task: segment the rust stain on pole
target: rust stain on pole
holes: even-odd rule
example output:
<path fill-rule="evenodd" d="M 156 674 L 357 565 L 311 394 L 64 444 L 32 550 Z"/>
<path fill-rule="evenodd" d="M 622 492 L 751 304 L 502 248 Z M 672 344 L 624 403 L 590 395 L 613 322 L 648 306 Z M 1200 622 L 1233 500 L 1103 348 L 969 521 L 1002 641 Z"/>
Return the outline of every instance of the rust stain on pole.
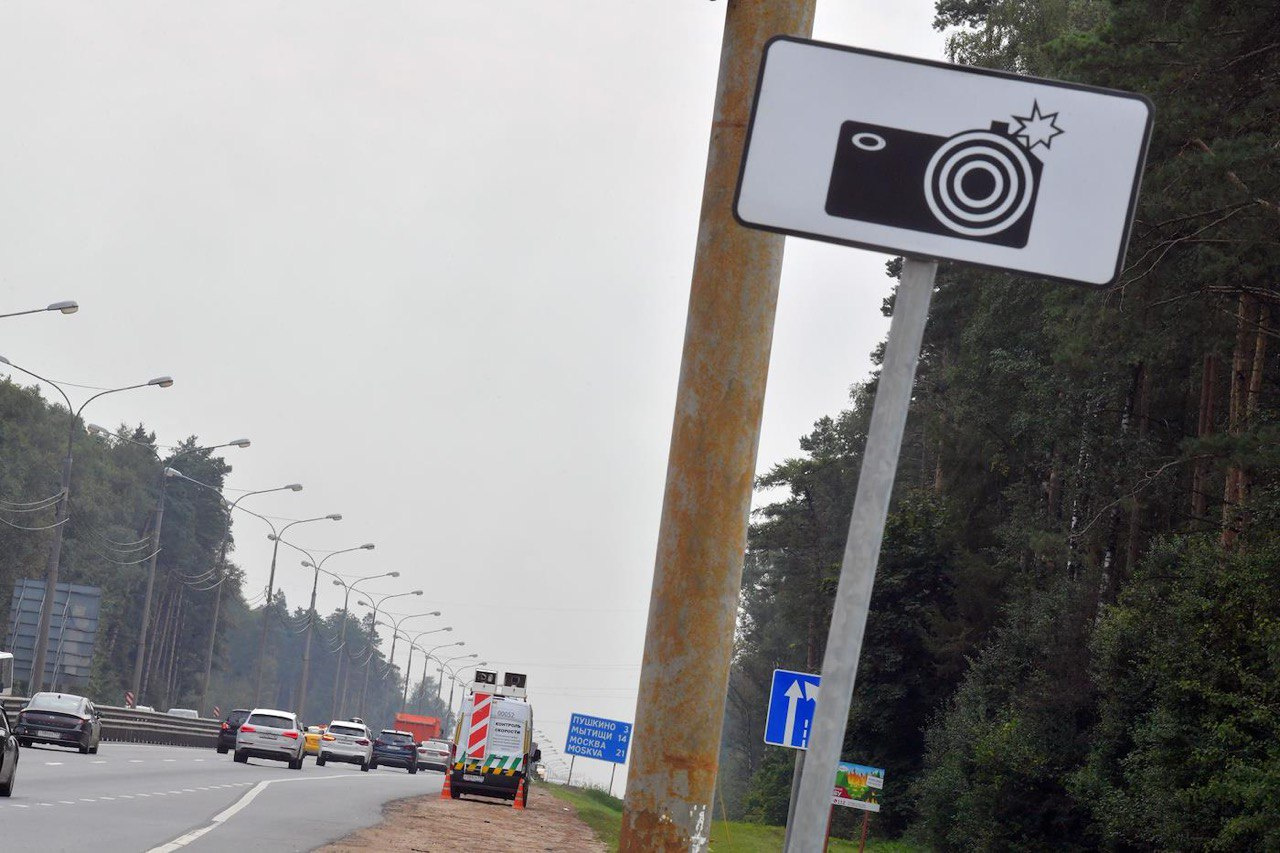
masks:
<path fill-rule="evenodd" d="M 727 6 L 718 83 L 648 623 L 620 847 L 622 851 L 699 851 L 707 845 L 751 496 L 783 251 L 783 237 L 743 228 L 732 218 L 732 202 L 759 64 L 765 42 L 775 35 L 809 36 L 812 28 L 814 0 L 730 0 Z"/>

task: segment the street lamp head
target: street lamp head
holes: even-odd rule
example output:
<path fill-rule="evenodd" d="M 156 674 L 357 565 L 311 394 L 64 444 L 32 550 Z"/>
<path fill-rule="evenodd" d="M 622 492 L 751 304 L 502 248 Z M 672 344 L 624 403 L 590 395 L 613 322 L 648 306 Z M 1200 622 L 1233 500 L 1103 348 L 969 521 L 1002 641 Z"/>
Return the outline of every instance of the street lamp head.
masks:
<path fill-rule="evenodd" d="M 366 550 L 372 550 L 376 547 L 374 543 L 366 543 L 359 547 Z"/>
<path fill-rule="evenodd" d="M 301 563 L 302 567 L 306 567 L 317 568 L 312 562 L 305 560 L 304 559 Z"/>
<path fill-rule="evenodd" d="M 0 363 L 2 363 L 8 365 L 12 365 L 12 364 L 8 359 L 1 355 L 0 356 Z"/>
<path fill-rule="evenodd" d="M 338 586 L 345 586 L 345 585 L 342 580 L 334 579 L 332 582 L 333 585 Z"/>
<path fill-rule="evenodd" d="M 77 312 L 79 308 L 78 303 L 73 300 L 66 300 L 50 304 L 46 309 L 48 311 L 59 311 L 64 314 L 72 314 Z"/>
<path fill-rule="evenodd" d="M 442 630 L 446 632 L 450 632 L 454 629 L 450 626 L 442 629 Z"/>
<path fill-rule="evenodd" d="M 373 606 L 368 602 L 362 599 L 357 601 L 357 606 L 361 606 L 368 607 L 372 608 Z"/>
<path fill-rule="evenodd" d="M 178 477 L 180 478 L 185 476 L 181 472 L 175 469 L 170 467 L 166 467 L 163 472 L 165 477 L 171 478 Z"/>
<path fill-rule="evenodd" d="M 442 612 L 438 611 L 433 611 L 425 615 L 434 616 L 440 616 Z"/>
<path fill-rule="evenodd" d="M 417 596 L 421 596 L 424 594 L 423 590 L 419 589 L 420 590 L 415 590 L 410 593 Z"/>
<path fill-rule="evenodd" d="M 269 533 L 266 538 L 270 541 L 277 541 L 277 537 L 274 533 Z"/>
<path fill-rule="evenodd" d="M 388 572 L 384 576 L 396 578 L 400 577 L 400 573 L 397 569 L 392 571 Z"/>
<path fill-rule="evenodd" d="M 170 387 L 174 384 L 174 380 L 169 376 L 161 376 L 150 380 L 145 384 L 166 388 Z"/>
<path fill-rule="evenodd" d="M 338 521 L 342 520 L 343 515 L 334 513 L 336 514 L 330 514 L 325 517 L 330 520 Z"/>
<path fill-rule="evenodd" d="M 251 443 L 249 439 L 245 438 L 239 438 L 228 442 L 229 445 L 241 448 L 245 448 L 249 447 Z"/>
<path fill-rule="evenodd" d="M 296 492 L 303 490 L 303 485 L 296 483 L 287 485 L 282 488 Z"/>

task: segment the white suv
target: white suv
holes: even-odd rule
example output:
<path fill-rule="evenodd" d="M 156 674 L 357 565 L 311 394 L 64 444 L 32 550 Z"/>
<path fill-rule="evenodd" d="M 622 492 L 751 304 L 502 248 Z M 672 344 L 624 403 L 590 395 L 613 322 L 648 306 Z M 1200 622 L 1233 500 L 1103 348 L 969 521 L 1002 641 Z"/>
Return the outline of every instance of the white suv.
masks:
<path fill-rule="evenodd" d="M 249 757 L 255 757 L 287 761 L 289 768 L 297 770 L 302 768 L 305 740 L 295 713 L 274 709 L 258 708 L 252 711 L 237 732 L 234 760 L 239 763 L 245 763 Z"/>
<path fill-rule="evenodd" d="M 367 728 L 363 723 L 350 720 L 333 720 L 322 735 L 316 760 L 316 766 L 324 766 L 328 760 L 359 764 L 362 771 L 368 772 L 372 755 L 372 738 Z"/>

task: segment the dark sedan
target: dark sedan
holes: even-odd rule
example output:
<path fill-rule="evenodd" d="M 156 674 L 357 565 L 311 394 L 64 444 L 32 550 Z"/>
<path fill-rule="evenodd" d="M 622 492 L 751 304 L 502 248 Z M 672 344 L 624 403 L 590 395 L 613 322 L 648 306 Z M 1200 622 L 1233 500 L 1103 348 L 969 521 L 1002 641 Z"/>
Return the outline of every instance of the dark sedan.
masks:
<path fill-rule="evenodd" d="M 252 712 L 248 709 L 236 709 L 231 711 L 221 725 L 216 744 L 217 753 L 224 754 L 235 749 L 236 745 L 237 734 L 241 726 Z"/>
<path fill-rule="evenodd" d="M 375 769 L 381 765 L 403 767 L 411 774 L 417 774 L 417 746 L 412 733 L 394 730 L 382 730 L 374 741 L 370 769 Z"/>
<path fill-rule="evenodd" d="M 22 746 L 30 746 L 33 742 L 77 747 L 82 754 L 95 754 L 98 750 L 101 733 L 100 717 L 91 701 L 84 697 L 71 694 L 44 692 L 33 695 L 24 709 L 18 712 L 14 732 Z"/>

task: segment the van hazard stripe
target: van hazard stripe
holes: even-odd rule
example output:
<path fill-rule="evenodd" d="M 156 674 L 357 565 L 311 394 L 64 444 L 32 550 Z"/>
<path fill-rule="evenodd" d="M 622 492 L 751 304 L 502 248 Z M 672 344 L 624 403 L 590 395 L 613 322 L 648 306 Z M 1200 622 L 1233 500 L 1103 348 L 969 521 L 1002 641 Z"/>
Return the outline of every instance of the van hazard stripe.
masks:
<path fill-rule="evenodd" d="M 485 753 L 490 711 L 493 698 L 491 694 L 481 693 L 474 693 L 473 698 L 473 705 L 471 717 L 471 726 L 466 754 L 468 758 L 482 758 Z"/>

